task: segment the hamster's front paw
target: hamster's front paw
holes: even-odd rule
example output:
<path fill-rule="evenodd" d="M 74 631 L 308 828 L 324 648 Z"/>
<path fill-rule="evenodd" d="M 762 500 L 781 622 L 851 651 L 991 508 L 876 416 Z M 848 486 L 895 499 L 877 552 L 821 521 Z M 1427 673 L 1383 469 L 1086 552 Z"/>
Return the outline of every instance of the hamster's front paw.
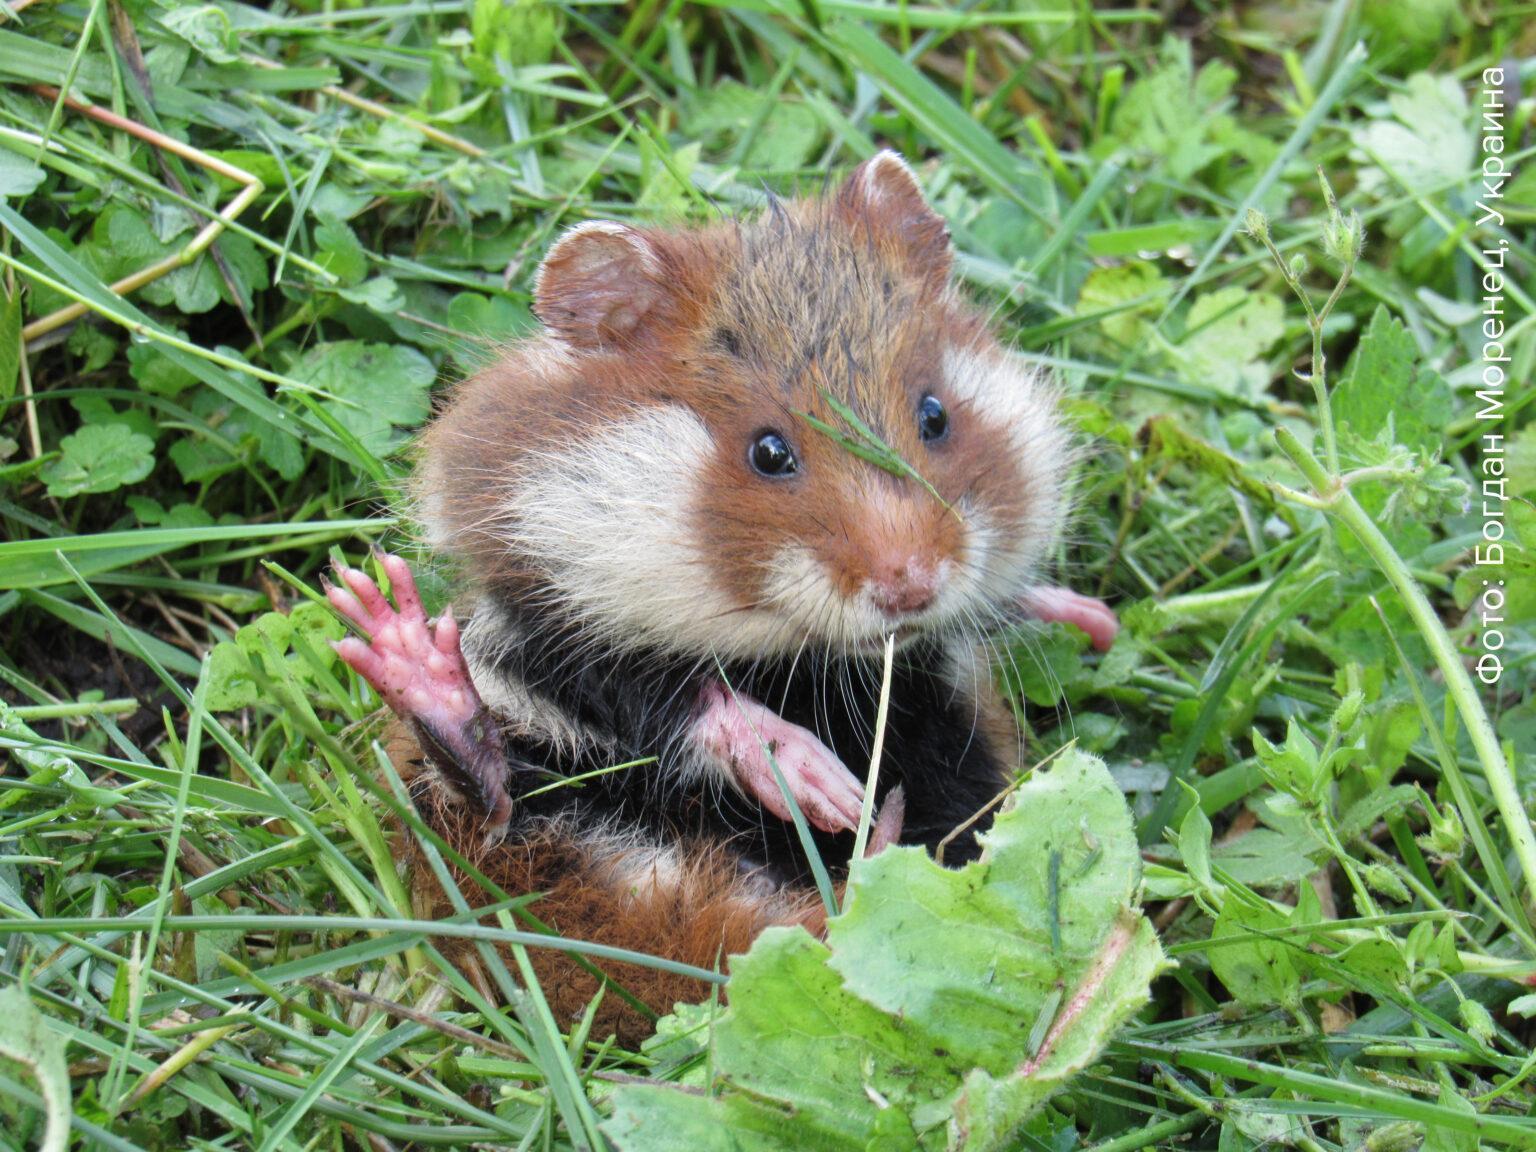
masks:
<path fill-rule="evenodd" d="M 435 621 L 427 618 L 408 565 L 398 556 L 381 554 L 380 560 L 392 586 L 397 606 L 392 606 L 374 581 L 361 570 L 339 566 L 335 573 L 345 586 L 326 585 L 329 602 L 370 638 L 347 637 L 332 645 L 345 662 L 374 688 L 386 705 L 415 728 L 424 748 L 451 782 L 479 806 L 493 827 L 504 827 L 513 807 L 504 782 L 506 766 L 499 730 L 476 690 L 460 648 L 458 627 L 450 609 Z"/>
<path fill-rule="evenodd" d="M 1119 629 L 1118 620 L 1113 610 L 1101 600 L 1085 596 L 1066 588 L 1055 586 L 1036 586 L 1023 597 L 1023 604 L 1032 616 L 1043 621 L 1060 621 L 1076 626 L 1088 634 L 1094 648 L 1099 651 L 1106 651 L 1111 647 Z"/>
<path fill-rule="evenodd" d="M 792 817 L 772 767 L 776 763 L 788 789 L 807 821 L 825 832 L 839 832 L 858 828 L 864 791 L 863 785 L 812 732 L 786 720 L 753 698 L 729 692 L 722 684 L 712 683 L 703 690 L 693 731 L 697 742 L 727 769 L 742 791 L 780 819 L 787 821 Z"/>

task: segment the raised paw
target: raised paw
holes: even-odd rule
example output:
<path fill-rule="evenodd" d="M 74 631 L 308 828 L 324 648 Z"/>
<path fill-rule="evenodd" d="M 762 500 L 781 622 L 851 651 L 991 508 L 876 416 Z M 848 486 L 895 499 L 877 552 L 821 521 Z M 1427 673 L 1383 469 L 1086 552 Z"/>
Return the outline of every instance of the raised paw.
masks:
<path fill-rule="evenodd" d="M 1024 607 L 1035 617 L 1043 621 L 1058 621 L 1072 624 L 1088 634 L 1094 649 L 1105 652 L 1111 647 L 1119 629 L 1118 620 L 1113 610 L 1101 600 L 1085 596 L 1066 588 L 1054 586 L 1039 586 L 1030 590 L 1023 598 Z"/>
<path fill-rule="evenodd" d="M 780 819 L 791 820 L 791 813 L 772 767 L 776 763 L 787 787 L 805 818 L 815 827 L 831 833 L 857 828 L 865 787 L 812 732 L 786 720 L 756 700 L 730 692 L 718 682 L 703 689 L 693 732 L 698 743 L 725 767 L 742 791 Z"/>
<path fill-rule="evenodd" d="M 391 709 L 404 718 L 415 719 L 446 730 L 460 727 L 472 718 L 480 704 L 460 649 L 458 628 L 450 610 L 435 622 L 427 618 L 408 566 L 400 557 L 385 555 L 380 559 L 393 589 L 398 608 L 391 605 L 375 582 L 361 570 L 338 566 L 336 574 L 343 584 L 327 586 L 328 601 L 370 638 L 366 641 L 351 636 L 334 644 L 344 661 L 368 682 Z"/>
<path fill-rule="evenodd" d="M 376 583 L 361 570 L 338 565 L 335 571 L 341 585 L 327 584 L 326 592 L 333 607 L 369 636 L 367 640 L 349 636 L 333 644 L 340 657 L 375 689 L 387 706 L 414 727 L 424 748 L 458 788 L 469 793 L 494 824 L 504 825 L 512 807 L 503 782 L 506 769 L 499 731 L 474 686 L 460 647 L 458 626 L 449 608 L 435 621 L 427 617 L 408 565 L 396 555 L 379 555 L 396 601 L 392 606 Z"/>

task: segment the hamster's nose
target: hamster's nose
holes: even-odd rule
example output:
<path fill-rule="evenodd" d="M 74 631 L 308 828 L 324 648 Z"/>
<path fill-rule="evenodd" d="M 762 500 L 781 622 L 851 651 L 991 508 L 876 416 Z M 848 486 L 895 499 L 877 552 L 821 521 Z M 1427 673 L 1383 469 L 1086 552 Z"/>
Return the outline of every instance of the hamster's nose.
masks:
<path fill-rule="evenodd" d="M 939 592 L 940 580 L 937 566 L 909 556 L 892 564 L 880 566 L 872 575 L 867 586 L 870 598 L 875 608 L 887 617 L 900 617 L 914 615 L 931 607 Z"/>

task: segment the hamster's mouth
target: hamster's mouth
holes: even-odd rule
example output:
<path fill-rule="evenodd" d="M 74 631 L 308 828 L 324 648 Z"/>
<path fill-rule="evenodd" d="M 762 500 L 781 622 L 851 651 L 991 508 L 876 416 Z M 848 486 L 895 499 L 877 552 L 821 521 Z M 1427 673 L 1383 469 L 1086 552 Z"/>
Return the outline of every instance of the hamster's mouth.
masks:
<path fill-rule="evenodd" d="M 918 622 L 910 622 L 897 625 L 878 635 L 855 640 L 850 646 L 853 653 L 861 657 L 883 657 L 888 637 L 895 636 L 895 651 L 899 652 L 924 636 L 930 634 L 931 629 Z"/>

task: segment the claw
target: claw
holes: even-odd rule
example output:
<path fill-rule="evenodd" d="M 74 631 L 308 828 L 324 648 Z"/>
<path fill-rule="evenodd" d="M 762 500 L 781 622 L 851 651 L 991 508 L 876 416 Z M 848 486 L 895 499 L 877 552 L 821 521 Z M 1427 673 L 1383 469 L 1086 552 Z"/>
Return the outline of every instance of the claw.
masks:
<path fill-rule="evenodd" d="M 821 830 L 833 833 L 855 829 L 860 819 L 864 786 L 812 732 L 788 721 L 759 702 L 748 697 L 730 694 L 722 685 L 712 684 L 704 690 L 694 728 L 694 739 L 722 765 L 740 789 L 777 817 L 788 822 L 792 817 L 778 780 L 779 775 L 807 821 Z"/>
<path fill-rule="evenodd" d="M 449 609 L 436 621 L 428 621 L 408 565 L 400 557 L 384 554 L 381 560 L 395 599 L 395 607 L 371 578 L 362 571 L 337 564 L 335 571 L 345 587 L 322 580 L 328 601 L 369 638 L 349 636 L 332 644 L 339 656 L 362 677 L 394 712 L 412 725 L 425 749 L 464 796 L 482 810 L 493 826 L 504 827 L 513 807 L 505 785 L 506 762 L 499 729 L 477 693 L 461 650 L 459 628 Z"/>

